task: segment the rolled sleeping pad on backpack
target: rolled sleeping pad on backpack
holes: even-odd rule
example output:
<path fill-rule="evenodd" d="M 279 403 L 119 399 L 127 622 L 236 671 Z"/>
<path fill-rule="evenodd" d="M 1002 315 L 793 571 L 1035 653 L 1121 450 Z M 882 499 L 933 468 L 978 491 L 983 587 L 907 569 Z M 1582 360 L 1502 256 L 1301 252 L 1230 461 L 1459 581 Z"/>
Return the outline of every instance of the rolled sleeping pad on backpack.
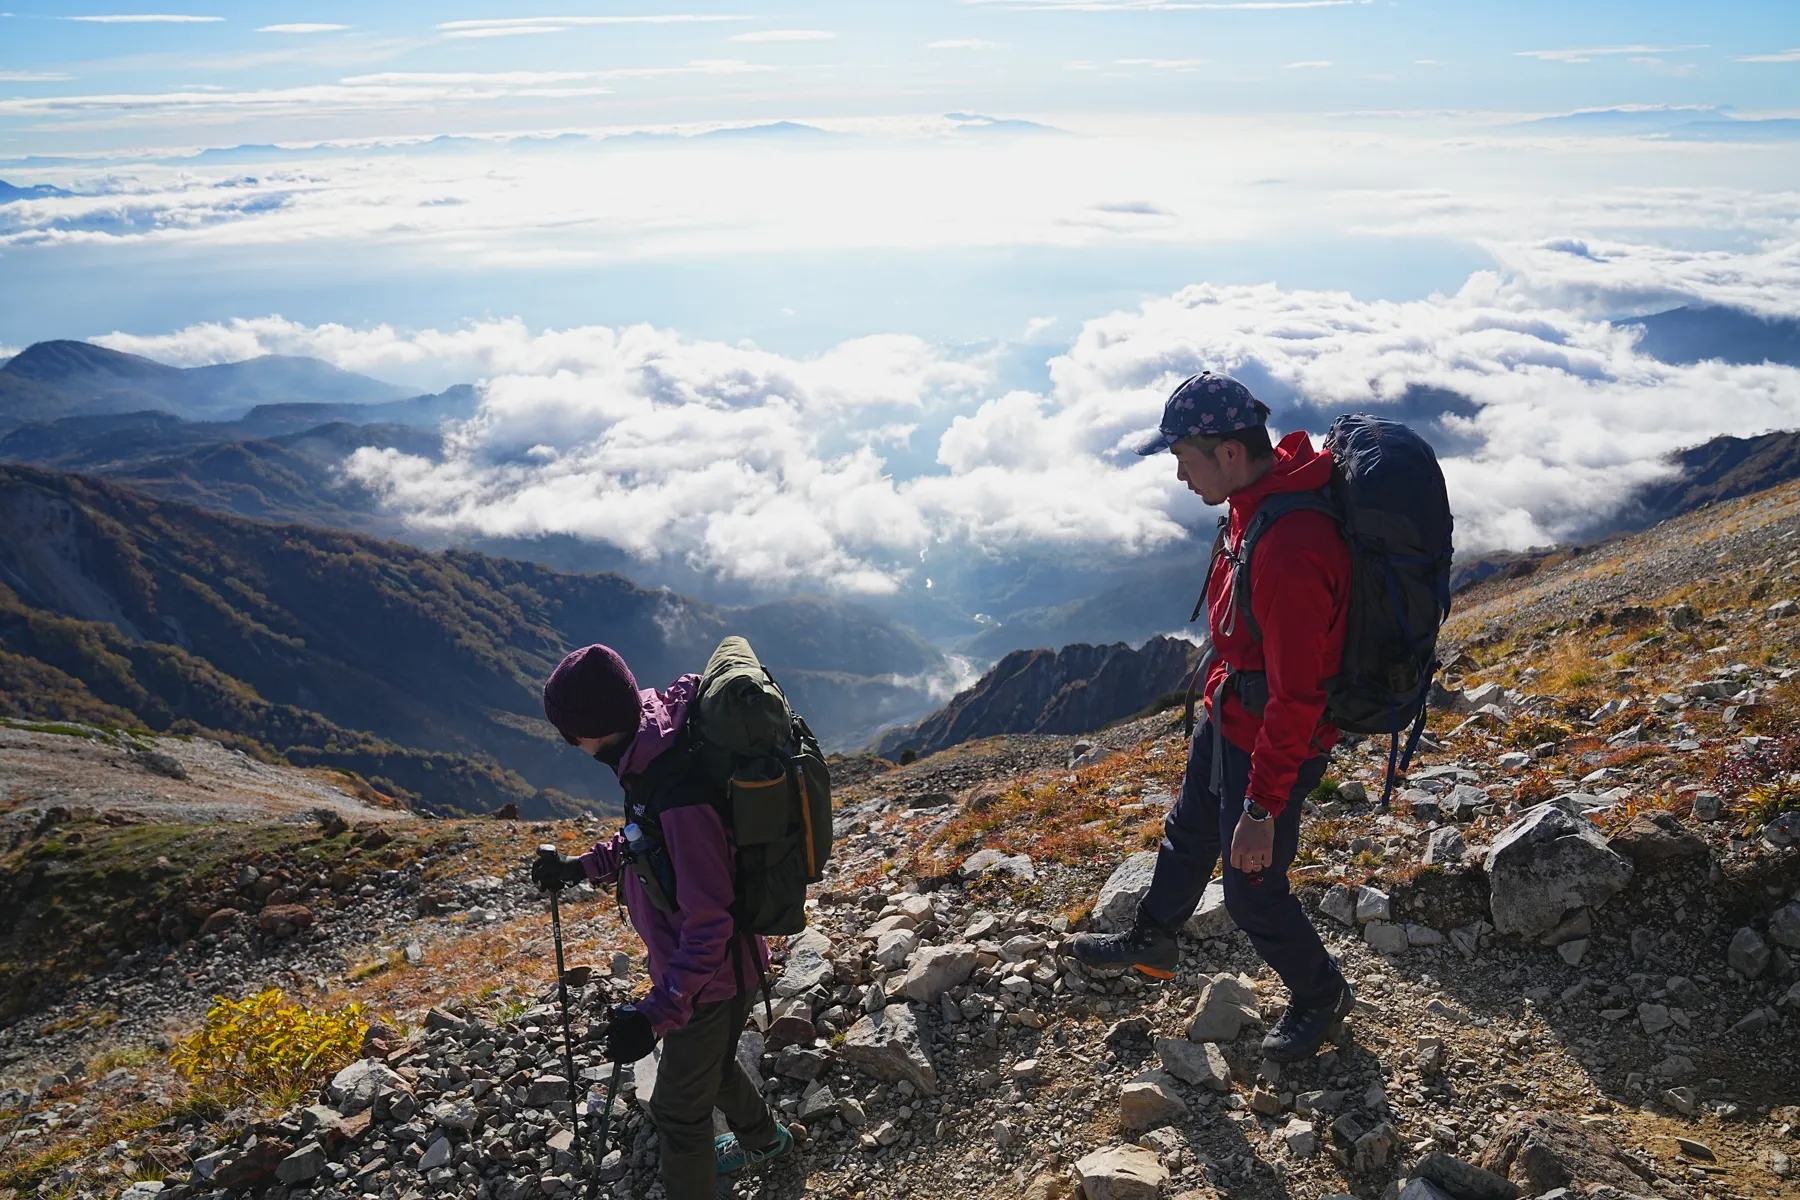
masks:
<path fill-rule="evenodd" d="M 790 741 L 794 715 L 783 693 L 757 657 L 746 639 L 736 635 L 724 638 L 710 658 L 702 677 L 696 702 L 698 713 L 708 741 L 735 756 L 768 756 Z"/>

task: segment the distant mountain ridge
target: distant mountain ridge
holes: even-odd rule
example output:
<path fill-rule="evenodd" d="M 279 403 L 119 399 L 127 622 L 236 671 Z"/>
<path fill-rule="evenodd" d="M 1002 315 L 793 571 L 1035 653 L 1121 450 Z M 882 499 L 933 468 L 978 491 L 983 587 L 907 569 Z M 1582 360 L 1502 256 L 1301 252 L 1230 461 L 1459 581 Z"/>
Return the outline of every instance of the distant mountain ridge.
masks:
<path fill-rule="evenodd" d="M 565 746 L 541 717 L 540 683 L 565 650 L 598 640 L 620 648 L 646 687 L 699 668 L 721 636 L 734 632 L 748 636 L 823 739 L 848 734 L 846 719 L 894 720 L 926 707 L 928 679 L 943 669 L 942 655 L 909 631 L 852 605 L 808 596 L 744 609 L 723 609 L 668 592 L 647 590 L 620 575 L 577 575 L 465 551 L 431 552 L 332 530 L 258 522 L 158 500 L 101 480 L 14 466 L 0 468 L 0 710 L 9 714 L 211 733 L 294 761 L 344 767 L 440 808 L 480 811 L 516 800 L 528 815 L 567 810 L 570 795 L 592 803 L 617 798 L 607 774 Z"/>
<path fill-rule="evenodd" d="M 1676 364 L 1690 364 L 1707 360 L 1719 360 L 1738 365 L 1756 365 L 1767 362 L 1800 367 L 1800 320 L 1789 317 L 1769 317 L 1726 306 L 1684 306 L 1639 318 L 1619 321 L 1617 325 L 1642 329 L 1639 348 L 1659 360 Z"/>
<path fill-rule="evenodd" d="M 0 205 L 23 200 L 43 199 L 71 195 L 67 191 L 48 185 L 38 185 L 22 187 L 0 180 Z"/>
<path fill-rule="evenodd" d="M 1124 643 L 1105 645 L 1073 644 L 1058 650 L 1020 650 L 1007 655 L 970 688 L 957 694 L 946 706 L 915 725 L 890 731 L 877 742 L 877 752 L 891 758 L 908 749 L 925 756 L 971 740 L 1008 733 L 1070 734 L 1092 732 L 1139 711 L 1185 682 L 1200 657 L 1201 647 L 1182 639 L 1156 636 L 1136 650 Z"/>
<path fill-rule="evenodd" d="M 238 362 L 181 368 L 81 341 L 62 340 L 34 343 L 0 366 L 0 431 L 30 422 L 155 409 L 198 420 L 233 419 L 260 405 L 300 402 L 329 405 L 378 406 L 407 401 L 405 389 L 310 358 L 268 354 Z M 392 420 L 405 409 L 381 414 L 363 414 L 363 419 Z M 345 417 L 346 413 L 321 413 L 318 422 Z"/>
<path fill-rule="evenodd" d="M 1594 527 L 1582 540 L 1521 551 L 1499 551 L 1460 559 L 1452 570 L 1452 590 L 1457 592 L 1494 577 L 1520 578 L 1534 573 L 1555 558 L 1577 557 L 1617 537 L 1636 532 L 1712 504 L 1744 497 L 1800 478 L 1800 431 L 1775 431 L 1746 439 L 1724 434 L 1695 447 L 1675 452 L 1667 459 L 1676 472 L 1670 479 L 1642 486 L 1618 515 Z"/>

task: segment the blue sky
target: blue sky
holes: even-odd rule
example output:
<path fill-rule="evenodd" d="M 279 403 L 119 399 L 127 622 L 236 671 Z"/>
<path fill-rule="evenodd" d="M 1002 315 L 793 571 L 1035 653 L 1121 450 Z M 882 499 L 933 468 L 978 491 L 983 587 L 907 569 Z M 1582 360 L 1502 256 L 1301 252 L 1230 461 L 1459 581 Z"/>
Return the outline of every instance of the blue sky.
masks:
<path fill-rule="evenodd" d="M 273 352 L 310 354 L 422 389 L 477 379 L 485 401 L 443 464 L 366 451 L 354 468 L 421 529 L 591 536 L 638 557 L 759 586 L 921 596 L 1008 554 L 1117 564 L 1181 543 L 1199 517 L 1166 466 L 1123 453 L 1183 375 L 1206 366 L 1240 372 L 1284 412 L 1410 404 L 1421 387 L 1464 397 L 1444 418 L 1457 450 L 1446 462 L 1465 546 L 1525 546 L 1569 536 L 1663 471 L 1662 454 L 1720 433 L 1800 426 L 1800 373 L 1789 367 L 1656 364 L 1615 320 L 1697 302 L 1800 315 L 1800 4 L 1052 0 L 769 5 L 210 4 L 149 1 L 15 8 L 0 17 L 0 180 L 28 193 L 0 193 L 0 349 L 75 336 L 189 365 Z"/>
<path fill-rule="evenodd" d="M 1784 111 L 1794 108 L 1800 7 L 1784 3 L 1493 3 L 1271 0 L 1246 4 L 1024 1 L 692 5 L 548 4 L 190 4 L 145 0 L 144 4 L 58 3 L 16 9 L 0 20 L 0 95 L 17 100 L 108 96 L 136 98 L 67 110 L 0 114 L 0 155 L 333 137 L 399 134 L 818 115 L 843 116 L 964 108 L 1026 112 L 1304 112 L 1436 108 L 1539 112 L 1628 104 L 1701 104 Z M 566 76 L 496 82 L 480 100 L 439 93 L 390 110 L 377 98 L 328 103 L 296 93 L 288 104 L 272 93 L 388 74 L 508 72 Z M 237 100 L 186 110 L 146 98 L 216 89 Z"/>

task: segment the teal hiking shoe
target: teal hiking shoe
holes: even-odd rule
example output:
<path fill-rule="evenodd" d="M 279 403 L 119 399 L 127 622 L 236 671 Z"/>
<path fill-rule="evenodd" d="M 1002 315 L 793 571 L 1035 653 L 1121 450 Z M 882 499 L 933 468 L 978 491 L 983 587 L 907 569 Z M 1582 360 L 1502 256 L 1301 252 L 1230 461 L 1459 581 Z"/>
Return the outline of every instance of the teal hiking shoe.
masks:
<path fill-rule="evenodd" d="M 774 1159 L 793 1149 L 795 1144 L 794 1137 L 785 1126 L 777 1124 L 777 1139 L 771 1146 L 761 1151 L 749 1151 L 742 1146 L 735 1134 L 729 1133 L 715 1139 L 715 1150 L 718 1174 L 725 1175 L 734 1173 L 746 1167 Z"/>

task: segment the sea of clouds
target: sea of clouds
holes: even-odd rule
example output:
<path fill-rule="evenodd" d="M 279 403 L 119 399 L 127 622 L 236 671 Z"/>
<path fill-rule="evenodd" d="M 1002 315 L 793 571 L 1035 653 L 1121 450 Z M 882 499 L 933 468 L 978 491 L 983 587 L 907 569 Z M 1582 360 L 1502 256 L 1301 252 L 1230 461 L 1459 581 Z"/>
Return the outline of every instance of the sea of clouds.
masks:
<path fill-rule="evenodd" d="M 516 321 L 486 321 L 447 331 L 300 325 L 277 317 L 196 325 L 165 336 L 106 336 L 103 344 L 177 363 L 224 361 L 265 353 L 308 354 L 373 374 L 429 359 L 482 379 L 479 413 L 450 429 L 441 462 L 389 449 L 362 449 L 347 468 L 420 529 L 500 536 L 571 534 L 604 540 L 647 562 L 673 558 L 727 580 L 878 595 L 916 584 L 943 555 L 1072 554 L 1126 560 L 1189 535 L 1198 503 L 1175 479 L 1168 456 L 1140 460 L 1128 447 L 1155 424 L 1171 387 L 1197 369 L 1231 370 L 1316 431 L 1321 413 L 1404 408 L 1415 419 L 1420 387 L 1459 397 L 1435 417 L 1463 550 L 1528 547 L 1578 535 L 1669 469 L 1663 456 L 1721 433 L 1747 434 L 1800 425 L 1800 370 L 1779 365 L 1665 364 L 1638 350 L 1636 330 L 1607 314 L 1686 302 L 1773 305 L 1794 294 L 1800 241 L 1778 242 L 1749 252 L 1687 251 L 1620 242 L 1562 240 L 1501 250 L 1504 268 L 1475 273 L 1457 293 L 1404 302 L 1362 300 L 1348 293 L 1199 285 L 1085 322 L 1072 344 L 1049 359 L 1049 389 L 996 392 L 993 358 L 895 334 L 854 339 L 808 358 L 702 340 L 651 327 L 533 330 Z M 931 469 L 897 474 L 890 463 L 926 425 L 937 429 Z"/>
<path fill-rule="evenodd" d="M 739 584 L 877 596 L 919 588 L 946 565 L 1021 557 L 1125 563 L 1189 537 L 1207 520 L 1167 459 L 1129 453 L 1178 381 L 1201 368 L 1236 372 L 1273 405 L 1278 425 L 1319 429 L 1334 411 L 1387 410 L 1430 425 L 1445 462 L 1463 550 L 1542 545 L 1589 530 L 1667 468 L 1667 452 L 1717 436 L 1800 426 L 1800 371 L 1784 366 L 1668 365 L 1641 351 L 1623 318 L 1698 302 L 1775 316 L 1800 314 L 1800 159 L 1764 147 L 1543 134 L 1521 123 L 1475 115 L 1428 121 L 1123 118 L 1008 134 L 980 118 L 823 123 L 813 132 L 743 130 L 716 142 L 670 130 L 649 141 L 584 135 L 574 145 L 522 138 L 476 147 L 317 147 L 253 163 L 223 156 L 35 169 L 10 181 L 49 184 L 70 193 L 0 206 L 0 248 L 52 255 L 68 244 L 226 247 L 252 264 L 267 246 L 379 260 L 403 278 L 409 264 L 455 262 L 471 273 L 640 257 L 841 252 L 851 278 L 859 251 L 1223 246 L 1409 238 L 1477 246 L 1494 262 L 1448 293 L 1401 299 L 1282 285 L 1195 285 L 1111 312 L 1032 322 L 1013 344 L 944 345 L 904 333 L 874 333 L 808 355 L 693 337 L 676 327 L 542 327 L 489 318 L 446 329 L 306 324 L 269 316 L 94 338 L 108 346 L 186 365 L 300 353 L 380 376 L 479 380 L 480 411 L 449 430 L 442 460 L 368 448 L 346 468 L 420 530 L 502 537 L 569 534 L 606 541 L 644 563 L 673 563 Z M 1041 353 L 1047 385 L 1012 389 L 1005 356 L 1042 342 L 1045 329 L 1079 330 Z"/>

